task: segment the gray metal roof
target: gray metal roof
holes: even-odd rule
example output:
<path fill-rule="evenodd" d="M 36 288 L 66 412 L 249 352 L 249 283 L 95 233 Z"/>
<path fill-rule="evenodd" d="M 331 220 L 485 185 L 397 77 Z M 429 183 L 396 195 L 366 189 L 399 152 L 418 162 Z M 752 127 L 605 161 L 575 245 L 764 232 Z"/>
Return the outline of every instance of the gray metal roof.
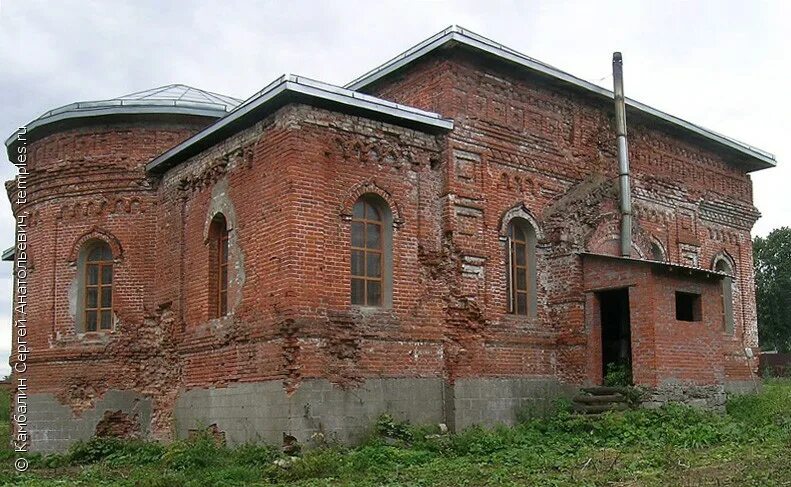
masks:
<path fill-rule="evenodd" d="M 322 82 L 295 75 L 286 74 L 278 78 L 237 107 L 234 111 L 185 141 L 160 155 L 147 165 L 147 171 L 162 172 L 207 148 L 222 139 L 251 125 L 268 113 L 291 101 L 304 101 L 356 113 L 364 113 L 369 117 L 381 119 L 405 126 L 431 130 L 449 130 L 453 128 L 453 121 L 443 118 L 438 114 L 403 105 Z"/>
<path fill-rule="evenodd" d="M 119 97 L 116 99 L 131 104 L 137 101 L 144 102 L 160 103 L 173 101 L 172 102 L 177 105 L 195 104 L 207 106 L 212 108 L 216 106 L 221 107 L 225 111 L 230 111 L 243 101 L 229 96 L 206 91 L 181 84 L 172 84 L 169 85 L 142 91 Z"/>
<path fill-rule="evenodd" d="M 452 43 L 456 43 L 488 54 L 559 81 L 602 97 L 613 99 L 612 91 L 572 75 L 550 65 L 534 59 L 496 42 L 459 26 L 453 25 L 432 36 L 347 84 L 346 89 L 359 90 L 402 68 L 433 51 Z M 627 106 L 653 118 L 710 140 L 719 145 L 735 151 L 748 158 L 751 162 L 749 170 L 756 170 L 776 166 L 776 160 L 773 154 L 712 131 L 656 109 L 632 99 L 626 98 Z"/>
<path fill-rule="evenodd" d="M 111 99 L 104 100 L 76 102 L 48 111 L 26 125 L 27 133 L 44 126 L 65 120 L 71 119 L 122 114 L 174 114 L 193 115 L 219 118 L 224 116 L 240 104 L 241 100 L 180 84 L 174 84 L 137 92 Z M 4 143 L 9 149 L 16 140 L 17 133 L 13 133 Z"/>
<path fill-rule="evenodd" d="M 5 249 L 2 253 L 2 261 L 14 261 L 16 247 L 12 247 Z"/>

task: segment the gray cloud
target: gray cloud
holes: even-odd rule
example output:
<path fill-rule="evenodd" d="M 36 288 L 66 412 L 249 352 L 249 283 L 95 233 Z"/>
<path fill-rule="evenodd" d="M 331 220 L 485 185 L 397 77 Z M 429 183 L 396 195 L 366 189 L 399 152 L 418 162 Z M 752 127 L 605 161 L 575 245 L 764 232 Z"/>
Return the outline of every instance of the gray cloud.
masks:
<path fill-rule="evenodd" d="M 450 24 L 457 23 L 536 58 L 595 82 L 609 85 L 611 51 L 624 51 L 627 95 L 668 112 L 776 153 L 781 167 L 754 175 L 756 206 L 764 213 L 754 232 L 762 236 L 778 226 L 791 225 L 791 202 L 786 187 L 791 178 L 791 145 L 788 140 L 790 59 L 787 51 L 791 38 L 786 22 L 791 16 L 789 2 L 700 1 L 622 2 L 557 1 L 419 2 L 398 1 L 298 2 L 197 1 L 191 2 L 129 1 L 104 2 L 68 1 L 50 2 L 16 0 L 0 4 L 0 133 L 3 138 L 44 111 L 74 101 L 107 98 L 160 85 L 179 82 L 245 99 L 280 74 L 290 71 L 340 85 Z M 10 266 L 4 263 L 0 269 L 1 344 L 10 341 Z M 7 200 L 0 202 L 0 247 L 12 245 L 13 221 Z M 2 163 L 0 173 L 4 180 L 14 177 L 13 166 Z"/>

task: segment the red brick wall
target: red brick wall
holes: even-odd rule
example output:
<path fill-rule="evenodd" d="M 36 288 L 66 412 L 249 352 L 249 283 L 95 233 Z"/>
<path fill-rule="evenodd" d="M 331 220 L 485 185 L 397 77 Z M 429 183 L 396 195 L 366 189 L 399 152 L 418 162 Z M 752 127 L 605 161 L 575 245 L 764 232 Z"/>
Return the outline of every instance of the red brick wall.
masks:
<path fill-rule="evenodd" d="M 276 115 L 165 175 L 162 192 L 181 191 L 184 199 L 170 197 L 160 210 L 162 216 L 176 221 L 184 205 L 184 331 L 181 347 L 184 352 L 184 383 L 189 387 L 243 380 L 283 379 L 289 388 L 305 377 L 327 377 L 339 383 L 354 383 L 368 376 L 442 376 L 443 298 L 441 279 L 422 263 L 426 253 L 441 253 L 438 198 L 441 172 L 431 165 L 441 152 L 436 137 L 411 130 L 295 104 L 279 111 Z M 378 311 L 350 310 L 349 248 L 351 207 L 360 193 L 375 192 L 389 202 L 393 217 L 393 309 Z M 208 321 L 208 251 L 203 232 L 217 199 L 231 202 L 236 218 L 236 245 L 243 256 L 244 283 L 240 300 L 231 316 Z M 226 165 L 229 153 L 238 153 Z M 225 188 L 220 196 L 216 187 Z"/>
<path fill-rule="evenodd" d="M 588 299 L 587 324 L 590 331 L 588 363 L 588 379 L 593 383 L 600 383 L 602 378 L 601 337 L 601 321 L 597 291 L 629 286 L 629 298 L 633 378 L 635 384 L 656 387 L 668 381 L 677 381 L 695 384 L 722 384 L 725 379 L 725 363 L 723 359 L 724 334 L 722 326 L 722 304 L 719 278 L 694 274 L 678 269 L 671 270 L 659 265 L 630 263 L 609 258 L 586 256 L 584 264 L 584 284 Z M 702 312 L 701 321 L 676 321 L 675 291 L 698 293 L 701 297 Z"/>
<path fill-rule="evenodd" d="M 33 351 L 28 360 L 27 376 L 31 393 L 51 392 L 79 413 L 88 408 L 108 389 L 133 389 L 150 394 L 157 375 L 164 373 L 155 365 L 165 354 L 158 339 L 152 337 L 146 319 L 155 313 L 154 280 L 157 263 L 154 241 L 157 199 L 153 181 L 146 177 L 144 166 L 151 158 L 196 132 L 200 127 L 195 120 L 184 123 L 135 123 L 90 125 L 57 133 L 32 142 L 29 146 L 28 202 L 14 211 L 29 213 L 28 241 L 29 273 L 28 340 Z M 113 334 L 82 334 L 76 327 L 76 261 L 81 244 L 93 238 L 104 238 L 114 250 L 113 309 L 119 324 Z"/>
<path fill-rule="evenodd" d="M 540 315 L 535 325 L 543 333 L 557 333 L 559 374 L 573 381 L 585 376 L 581 338 L 585 333 L 581 317 L 584 300 L 578 285 L 581 280 L 579 266 L 566 253 L 580 249 L 614 254 L 618 232 L 617 193 L 607 182 L 616 176 L 615 149 L 611 104 L 580 95 L 457 49 L 431 56 L 365 90 L 375 95 L 438 112 L 455 120 L 455 127 L 449 138 L 447 192 L 483 211 L 477 229 L 484 238 L 453 234 L 460 251 L 480 254 L 487 259 L 487 288 L 476 291 L 479 300 L 489 303 L 486 308 L 493 332 L 502 320 L 508 337 L 514 337 L 505 314 L 504 253 L 495 245 L 500 218 L 512 205 L 523 204 L 543 226 L 546 248 L 539 278 Z M 725 254 L 735 263 L 734 335 L 719 337 L 724 355 L 716 360 L 725 363 L 728 379 L 742 380 L 750 377 L 743 350 L 745 346 L 757 350 L 757 340 L 750 230 L 758 214 L 752 204 L 752 182 L 729 158 L 630 113 L 630 156 L 633 175 L 633 202 L 636 214 L 635 255 L 649 256 L 651 241 L 661 241 L 671 262 L 693 265 L 681 254 L 685 244 L 695 247 L 699 266 L 711 269 L 716 255 Z M 470 164 L 468 154 L 473 154 L 479 162 Z"/>

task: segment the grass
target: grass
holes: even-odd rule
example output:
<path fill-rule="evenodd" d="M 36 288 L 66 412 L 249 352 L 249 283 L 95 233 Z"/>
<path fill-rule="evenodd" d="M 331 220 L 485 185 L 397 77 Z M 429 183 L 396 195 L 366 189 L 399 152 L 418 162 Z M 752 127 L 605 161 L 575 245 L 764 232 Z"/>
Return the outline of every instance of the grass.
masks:
<path fill-rule="evenodd" d="M 284 468 L 273 463 L 284 456 L 273 447 L 246 445 L 231 449 L 219 446 L 208 436 L 166 445 L 151 442 L 104 439 L 75 444 L 65 455 L 30 456 L 32 470 L 19 476 L 7 461 L 0 472 L 1 485 L 44 486 L 230 486 L 234 485 L 345 486 L 626 486 L 791 486 L 791 473 L 787 459 L 791 457 L 791 379 L 768 380 L 761 394 L 735 398 L 728 403 L 727 414 L 717 414 L 679 406 L 609 415 L 596 420 L 574 416 L 562 410 L 549 419 L 530 419 L 512 428 L 474 428 L 455 435 L 439 435 L 430 427 L 417 428 L 382 417 L 367 443 L 353 449 L 334 446 L 311 450 Z"/>

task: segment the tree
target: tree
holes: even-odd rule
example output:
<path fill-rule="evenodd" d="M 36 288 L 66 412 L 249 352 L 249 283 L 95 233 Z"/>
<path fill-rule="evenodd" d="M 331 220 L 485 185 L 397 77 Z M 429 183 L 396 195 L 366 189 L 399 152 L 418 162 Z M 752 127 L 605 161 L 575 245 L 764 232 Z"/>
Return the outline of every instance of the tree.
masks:
<path fill-rule="evenodd" d="M 756 237 L 754 241 L 754 260 L 759 337 L 762 348 L 768 349 L 775 348 L 781 352 L 791 352 L 791 227 L 782 227 L 772 231 L 766 238 Z"/>

